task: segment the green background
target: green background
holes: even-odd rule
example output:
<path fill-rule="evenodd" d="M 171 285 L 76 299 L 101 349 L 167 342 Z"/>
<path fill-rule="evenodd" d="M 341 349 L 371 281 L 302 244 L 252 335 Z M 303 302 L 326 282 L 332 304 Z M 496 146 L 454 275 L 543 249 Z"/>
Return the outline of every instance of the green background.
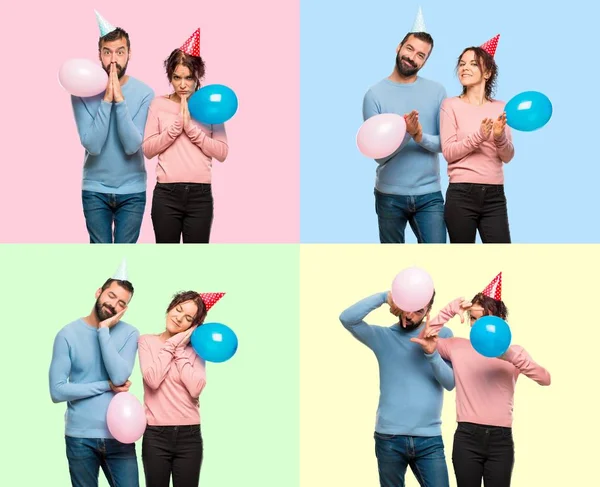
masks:
<path fill-rule="evenodd" d="M 161 332 L 165 326 L 165 311 L 174 293 L 183 290 L 228 293 L 210 310 L 206 322 L 222 322 L 234 330 L 240 340 L 237 354 L 229 361 L 219 364 L 207 363 L 207 385 L 199 399 L 205 451 L 200 483 L 204 487 L 255 485 L 263 487 L 297 486 L 299 481 L 299 249 L 295 246 L 275 245 L 131 246 L 69 245 L 5 245 L 0 248 L 0 265 L 3 275 L 0 285 L 4 349 L 0 356 L 3 374 L 2 411 L 3 434 L 2 485 L 68 486 L 70 482 L 64 444 L 64 415 L 66 403 L 53 404 L 49 394 L 48 374 L 54 337 L 63 326 L 91 312 L 97 288 L 114 273 L 123 257 L 127 258 L 129 277 L 135 288 L 135 294 L 123 319 L 137 328 L 141 334 Z M 136 359 L 130 392 L 143 401 L 143 387 L 139 364 Z M 140 441 L 136 444 L 141 486 L 145 486 Z M 100 470 L 100 486 L 109 485 Z"/>

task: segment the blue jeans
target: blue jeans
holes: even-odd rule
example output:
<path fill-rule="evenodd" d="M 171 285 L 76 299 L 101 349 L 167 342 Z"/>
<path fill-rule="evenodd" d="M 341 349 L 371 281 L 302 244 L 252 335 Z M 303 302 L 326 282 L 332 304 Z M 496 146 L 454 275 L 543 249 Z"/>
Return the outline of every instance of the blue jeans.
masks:
<path fill-rule="evenodd" d="M 385 194 L 375 190 L 375 204 L 378 217 L 380 243 L 405 243 L 405 230 L 408 222 L 419 243 L 446 243 L 446 228 L 444 218 L 444 201 L 441 191 L 417 196 L 405 196 Z"/>
<path fill-rule="evenodd" d="M 139 487 L 138 466 L 136 455 L 135 444 L 123 444 L 114 439 L 86 438 L 78 438 L 66 436 L 66 450 L 72 487 L 98 487 L 99 470 L 101 466 L 110 487 Z"/>
<path fill-rule="evenodd" d="M 90 243 L 136 243 L 139 237 L 144 212 L 146 204 L 146 192 L 123 195 L 93 192 L 83 190 L 82 195 L 83 210 L 90 239 Z"/>
<path fill-rule="evenodd" d="M 404 487 L 406 470 L 410 467 L 421 487 L 449 487 L 449 477 L 445 457 L 443 440 L 441 436 L 429 437 L 419 437 L 383 434 L 375 432 L 375 450 L 378 463 L 380 487 Z"/>

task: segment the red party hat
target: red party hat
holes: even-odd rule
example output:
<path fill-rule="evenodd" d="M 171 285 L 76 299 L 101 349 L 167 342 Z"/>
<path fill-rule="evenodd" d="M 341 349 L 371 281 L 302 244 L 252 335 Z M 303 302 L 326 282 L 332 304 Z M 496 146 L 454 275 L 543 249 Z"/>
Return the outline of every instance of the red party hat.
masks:
<path fill-rule="evenodd" d="M 500 36 L 500 34 L 497 35 L 480 46 L 480 47 L 493 57 L 495 56 L 495 54 L 498 44 Z"/>
<path fill-rule="evenodd" d="M 189 55 L 197 57 L 200 57 L 200 29 L 198 28 L 185 42 L 179 49 Z"/>
<path fill-rule="evenodd" d="M 226 294 L 221 292 L 219 293 L 200 293 L 201 298 L 203 301 L 205 305 L 207 313 L 224 295 Z"/>
<path fill-rule="evenodd" d="M 502 272 L 500 272 L 488 285 L 483 292 L 484 296 L 492 298 L 496 300 L 501 301 L 502 282 Z"/>

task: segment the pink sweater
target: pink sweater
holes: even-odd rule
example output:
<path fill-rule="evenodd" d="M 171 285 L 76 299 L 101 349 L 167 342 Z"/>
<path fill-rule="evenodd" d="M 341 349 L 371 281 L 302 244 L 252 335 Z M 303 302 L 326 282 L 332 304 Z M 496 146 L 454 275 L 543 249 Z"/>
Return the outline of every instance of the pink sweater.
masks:
<path fill-rule="evenodd" d="M 224 125 L 205 125 L 193 120 L 184 126 L 180 112 L 180 104 L 162 96 L 154 98 L 150 105 L 142 148 L 146 158 L 151 159 L 158 155 L 158 162 L 156 170 L 158 183 L 173 183 L 177 182 L 192 183 L 211 183 L 212 157 L 223 163 L 228 153 L 227 139 Z"/>
<path fill-rule="evenodd" d="M 504 184 L 503 164 L 511 161 L 514 156 L 514 148 L 510 128 L 506 125 L 504 133 L 499 139 L 495 139 L 493 131 L 486 140 L 480 127 L 482 120 L 486 118 L 497 119 L 504 111 L 505 103 L 495 100 L 478 107 L 470 104 L 457 97 L 446 98 L 442 103 L 440 114 L 440 137 L 443 156 L 448 164 L 449 183 Z"/>
<path fill-rule="evenodd" d="M 173 342 L 169 340 L 163 342 L 158 335 L 142 335 L 138 342 L 139 357 L 144 385 L 144 403 L 148 425 L 157 426 L 191 425 L 200 424 L 199 403 L 198 398 L 206 383 L 205 363 L 195 352 L 189 344 L 184 349 L 175 346 Z"/>
<path fill-rule="evenodd" d="M 456 384 L 456 409 L 458 422 L 470 422 L 485 425 L 512 427 L 515 386 L 519 375 L 523 374 L 543 386 L 551 385 L 550 373 L 532 359 L 523 347 L 516 345 L 511 346 L 502 359 L 485 357 L 476 352 L 468 339 L 455 337 L 454 338 L 438 339 L 437 349 L 441 356 L 452 363 Z M 439 329 L 448 321 L 457 314 L 460 308 L 461 299 L 457 299 L 444 308 L 430 323 L 432 329 Z"/>

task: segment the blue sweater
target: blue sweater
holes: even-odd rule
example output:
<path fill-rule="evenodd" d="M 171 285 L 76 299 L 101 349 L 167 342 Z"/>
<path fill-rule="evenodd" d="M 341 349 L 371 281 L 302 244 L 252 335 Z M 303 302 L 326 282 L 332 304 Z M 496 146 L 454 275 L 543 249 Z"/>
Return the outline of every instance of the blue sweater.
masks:
<path fill-rule="evenodd" d="M 116 385 L 123 385 L 131 375 L 135 361 L 139 333 L 137 329 L 122 321 L 111 328 L 98 329 L 89 325 L 81 318 L 63 327 L 57 334 L 54 342 L 52 358 L 49 373 L 49 382 L 51 398 L 55 403 L 67 401 L 67 410 L 65 416 L 65 436 L 84 438 L 113 438 L 108 429 L 106 417 L 109 404 L 115 393 L 110 389 L 109 380 Z"/>
<path fill-rule="evenodd" d="M 152 89 L 137 79 L 130 77 L 122 87 L 124 101 L 117 103 L 108 103 L 103 100 L 104 93 L 89 98 L 71 97 L 77 128 L 81 142 L 85 150 L 83 176 L 83 190 L 102 193 L 127 194 L 145 192 L 147 178 L 143 153 L 141 147 L 150 103 L 155 96 Z"/>
<path fill-rule="evenodd" d="M 452 390 L 455 385 L 453 370 L 441 357 L 437 351 L 430 355 L 424 353 L 420 345 L 409 340 L 419 335 L 421 327 L 410 332 L 403 331 L 398 324 L 388 327 L 369 325 L 363 320 L 369 313 L 387 302 L 387 291 L 364 299 L 347 309 L 341 314 L 340 319 L 345 328 L 351 332 L 354 337 L 367 346 L 374 352 L 379 364 L 380 396 L 375 429 L 378 433 L 428 437 L 441 435 L 441 415 L 443 403 L 443 389 Z M 439 336 L 444 338 L 453 336 L 451 330 L 445 327 L 439 331 Z"/>
<path fill-rule="evenodd" d="M 422 141 L 418 144 L 407 133 L 399 149 L 386 158 L 377 160 L 378 165 L 375 188 L 381 193 L 397 195 L 421 195 L 441 191 L 439 156 L 441 150 L 439 124 L 441 102 L 447 97 L 445 88 L 438 83 L 418 76 L 415 82 L 406 84 L 398 83 L 386 78 L 369 89 L 364 98 L 363 105 L 363 119 L 365 120 L 375 115 L 385 113 L 407 114 L 414 110 L 418 111 L 423 133 Z"/>

